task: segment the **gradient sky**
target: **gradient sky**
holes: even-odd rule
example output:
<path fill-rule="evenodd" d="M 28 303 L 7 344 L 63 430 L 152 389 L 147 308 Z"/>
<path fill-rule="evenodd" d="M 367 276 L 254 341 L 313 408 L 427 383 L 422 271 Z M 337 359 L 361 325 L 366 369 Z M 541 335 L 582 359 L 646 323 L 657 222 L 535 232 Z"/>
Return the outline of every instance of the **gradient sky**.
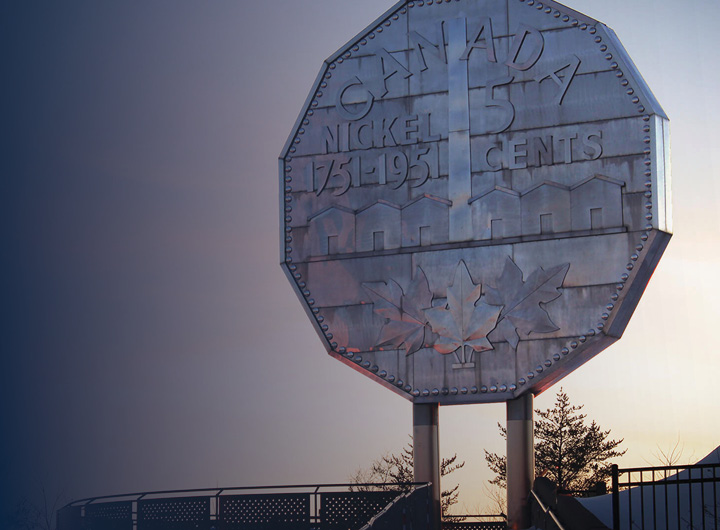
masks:
<path fill-rule="evenodd" d="M 279 266 L 277 158 L 323 61 L 393 4 L 387 0 L 141 1 L 74 0 L 38 1 L 5 2 L 0 19 L 2 70 L 2 366 L 0 370 L 1 503 L 43 485 L 73 498 L 142 490 L 346 481 L 353 471 L 385 452 L 400 450 L 411 430 L 411 404 L 327 356 Z M 680 443 L 686 460 L 698 460 L 720 444 L 719 354 L 715 340 L 720 314 L 720 194 L 719 3 L 715 0 L 575 0 L 568 5 L 613 27 L 671 120 L 676 233 L 623 339 L 559 383 L 576 403 L 629 449 L 620 465 L 656 463 L 654 454 Z M 483 485 L 489 477 L 482 450 L 503 451 L 495 423 L 505 420 L 503 404 L 441 408 L 441 451 L 468 461 L 454 476 L 463 486 L 461 501 L 470 512 L 484 506 Z M 536 398 L 539 409 L 553 405 L 555 388 Z"/>

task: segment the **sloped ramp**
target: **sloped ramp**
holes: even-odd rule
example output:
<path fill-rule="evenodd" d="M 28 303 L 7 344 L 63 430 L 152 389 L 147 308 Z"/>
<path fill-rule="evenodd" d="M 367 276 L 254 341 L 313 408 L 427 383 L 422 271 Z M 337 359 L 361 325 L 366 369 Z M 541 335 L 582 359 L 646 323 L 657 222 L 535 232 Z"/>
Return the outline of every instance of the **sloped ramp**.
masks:
<path fill-rule="evenodd" d="M 587 509 L 574 497 L 567 495 L 559 495 L 555 484 L 547 478 L 536 478 L 531 496 L 532 524 L 539 530 L 610 530 L 594 514 Z"/>
<path fill-rule="evenodd" d="M 361 530 L 430 530 L 429 508 L 431 500 L 430 484 L 412 488 L 411 491 L 402 494 L 369 521 Z"/>

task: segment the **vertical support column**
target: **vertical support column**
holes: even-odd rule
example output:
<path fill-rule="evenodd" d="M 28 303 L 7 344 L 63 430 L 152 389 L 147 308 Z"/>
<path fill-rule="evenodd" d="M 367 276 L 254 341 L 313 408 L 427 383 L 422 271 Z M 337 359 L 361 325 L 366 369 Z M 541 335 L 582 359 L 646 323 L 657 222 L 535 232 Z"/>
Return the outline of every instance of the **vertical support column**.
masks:
<path fill-rule="evenodd" d="M 534 464 L 533 402 L 533 395 L 529 393 L 516 399 L 507 402 L 507 482 L 508 528 L 512 530 L 528 529 L 531 525 L 531 517 L 529 501 L 529 497 L 535 475 Z"/>
<path fill-rule="evenodd" d="M 461 59 L 467 47 L 467 22 L 464 17 L 448 21 L 448 94 L 449 106 L 448 169 L 449 173 L 448 188 L 449 199 L 453 202 L 449 213 L 449 237 L 451 242 L 469 241 L 473 239 L 472 220 L 472 213 L 469 201 L 471 197 L 472 187 L 470 141 L 470 118 L 468 62 Z"/>
<path fill-rule="evenodd" d="M 439 404 L 413 404 L 413 448 L 414 482 L 432 482 L 432 491 L 430 512 L 431 522 L 430 529 L 435 530 L 441 530 L 440 477 L 439 432 Z"/>

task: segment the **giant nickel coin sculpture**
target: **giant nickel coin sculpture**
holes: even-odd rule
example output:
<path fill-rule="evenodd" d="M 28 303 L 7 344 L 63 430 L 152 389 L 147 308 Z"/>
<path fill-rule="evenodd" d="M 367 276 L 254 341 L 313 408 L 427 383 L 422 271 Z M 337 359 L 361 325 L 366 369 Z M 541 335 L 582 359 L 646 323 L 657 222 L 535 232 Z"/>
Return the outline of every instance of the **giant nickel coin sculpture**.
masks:
<path fill-rule="evenodd" d="M 603 24 L 558 3 L 532 0 L 430 0 L 400 2 L 325 62 L 280 158 L 282 263 L 329 354 L 416 403 L 504 402 L 528 392 L 537 394 L 620 338 L 671 235 L 668 120 L 614 33 Z"/>

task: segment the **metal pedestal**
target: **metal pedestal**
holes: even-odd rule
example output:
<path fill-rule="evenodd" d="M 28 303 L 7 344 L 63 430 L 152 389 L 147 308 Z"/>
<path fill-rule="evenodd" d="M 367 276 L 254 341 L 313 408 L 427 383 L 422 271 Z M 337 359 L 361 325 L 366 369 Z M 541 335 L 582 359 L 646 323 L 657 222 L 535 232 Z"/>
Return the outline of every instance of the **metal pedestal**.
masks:
<path fill-rule="evenodd" d="M 414 481 L 419 482 L 432 482 L 432 499 L 430 510 L 431 529 L 436 530 L 441 530 L 440 477 L 439 431 L 438 421 L 439 417 L 439 404 L 413 404 L 413 447 Z"/>
<path fill-rule="evenodd" d="M 531 524 L 529 504 L 529 497 L 534 478 L 534 445 L 533 422 L 533 395 L 529 393 L 514 400 L 507 402 L 507 480 L 508 529 L 519 530 L 529 528 Z"/>

